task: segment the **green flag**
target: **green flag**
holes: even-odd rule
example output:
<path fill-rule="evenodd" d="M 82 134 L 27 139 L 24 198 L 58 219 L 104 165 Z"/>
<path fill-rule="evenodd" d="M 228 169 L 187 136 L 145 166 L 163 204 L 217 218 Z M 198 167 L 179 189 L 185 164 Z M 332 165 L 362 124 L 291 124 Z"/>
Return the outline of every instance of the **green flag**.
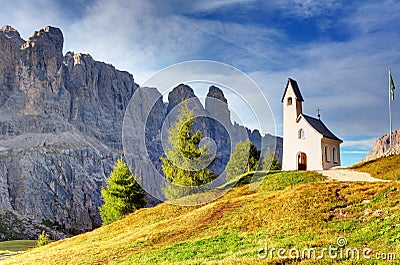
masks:
<path fill-rule="evenodd" d="M 390 92 L 392 101 L 394 101 L 394 94 L 395 86 L 390 72 L 389 71 L 390 83 L 389 90 Z"/>

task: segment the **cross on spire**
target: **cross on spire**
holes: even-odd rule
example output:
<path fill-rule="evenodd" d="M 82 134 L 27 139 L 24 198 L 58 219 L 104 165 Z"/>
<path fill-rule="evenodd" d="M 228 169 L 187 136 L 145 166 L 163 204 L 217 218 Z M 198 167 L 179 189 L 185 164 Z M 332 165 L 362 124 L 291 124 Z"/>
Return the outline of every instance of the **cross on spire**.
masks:
<path fill-rule="evenodd" d="M 320 113 L 322 110 L 319 108 L 317 110 L 316 109 L 318 118 L 319 120 L 321 116 Z"/>

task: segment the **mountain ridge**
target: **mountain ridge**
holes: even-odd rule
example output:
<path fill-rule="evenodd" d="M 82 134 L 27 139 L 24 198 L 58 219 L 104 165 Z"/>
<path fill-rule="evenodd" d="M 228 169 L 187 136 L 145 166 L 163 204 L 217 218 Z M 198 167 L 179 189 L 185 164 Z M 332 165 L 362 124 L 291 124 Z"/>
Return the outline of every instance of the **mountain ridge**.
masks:
<path fill-rule="evenodd" d="M 64 56 L 62 51 L 64 38 L 60 29 L 48 26 L 36 32 L 26 41 L 21 38 L 17 30 L 9 26 L 4 26 L 0 32 L 0 120 L 0 169 L 1 213 L 0 223 L 6 228 L 0 231 L 0 238 L 36 238 L 40 230 L 47 230 L 55 239 L 93 229 L 102 223 L 97 209 L 101 202 L 100 190 L 112 169 L 114 162 L 121 153 L 122 144 L 120 135 L 125 108 L 137 87 L 130 73 L 117 71 L 113 66 L 94 61 L 91 56 L 69 53 Z"/>
<path fill-rule="evenodd" d="M 390 145 L 390 134 L 388 133 L 378 138 L 375 143 L 374 146 L 367 154 L 362 160 L 364 162 L 371 160 L 376 159 L 389 154 L 399 154 L 400 152 L 400 128 L 392 132 L 392 148 Z"/>
<path fill-rule="evenodd" d="M 122 128 L 125 112 L 132 96 L 140 87 L 134 81 L 133 75 L 125 71 L 120 71 L 110 64 L 96 61 L 88 54 L 71 52 L 63 53 L 63 35 L 60 29 L 48 26 L 36 32 L 26 41 L 21 38 L 17 30 L 8 25 L 0 29 L 0 229 L 0 239 L 25 238 L 36 238 L 44 229 L 55 239 L 91 230 L 101 225 L 98 208 L 102 203 L 100 189 L 105 183 L 115 162 L 122 153 Z M 149 154 L 140 152 L 133 162 L 134 168 L 143 174 L 148 167 L 155 166 L 157 170 L 161 171 L 159 158 L 163 153 L 159 136 L 163 120 L 172 104 L 163 104 L 160 92 L 141 88 L 144 94 L 136 107 L 142 109 L 149 107 L 149 93 L 158 98 L 157 104 L 153 106 L 152 113 L 144 122 L 138 114 L 137 122 L 150 130 L 145 141 L 149 144 Z M 254 139 L 259 148 L 264 148 L 277 140 L 278 151 L 282 140 L 269 135 L 262 138 L 258 131 L 251 131 L 242 125 L 232 124 L 234 135 L 244 135 Z M 205 135 L 213 136 L 219 146 L 223 146 L 227 139 L 221 129 L 210 120 L 201 125 Z M 222 119 L 229 119 L 229 111 L 222 92 L 215 88 L 211 88 L 209 94 L 224 103 L 219 108 L 223 114 Z M 184 87 L 180 90 L 179 86 L 171 92 L 171 102 L 179 103 L 183 98 L 183 94 L 190 92 L 190 87 Z M 228 149 L 222 149 L 221 161 L 214 170 L 221 170 L 229 157 Z M 142 163 L 141 158 L 145 155 L 150 155 L 151 162 Z M 154 205 L 157 201 L 148 196 L 149 205 Z M 212 109 L 209 103 L 203 109 Z M 267 139 L 263 147 L 261 139 Z"/>

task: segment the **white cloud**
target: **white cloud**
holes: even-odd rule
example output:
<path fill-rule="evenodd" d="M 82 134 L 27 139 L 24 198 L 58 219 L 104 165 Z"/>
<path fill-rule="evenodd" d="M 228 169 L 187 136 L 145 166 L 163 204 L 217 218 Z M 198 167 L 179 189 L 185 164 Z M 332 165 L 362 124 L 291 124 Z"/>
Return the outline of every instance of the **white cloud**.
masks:
<path fill-rule="evenodd" d="M 358 147 L 364 149 L 370 150 L 374 145 L 377 139 L 375 138 L 366 138 L 368 139 L 350 140 L 344 141 L 344 144 L 343 142 L 342 147 Z"/>
<path fill-rule="evenodd" d="M 313 116 L 317 107 L 322 108 L 322 117 L 327 126 L 341 138 L 350 138 L 357 136 L 376 137 L 386 132 L 388 125 L 387 94 L 387 68 L 391 66 L 395 83 L 400 83 L 400 48 L 397 44 L 400 39 L 398 29 L 400 22 L 397 18 L 400 11 L 400 4 L 393 1 L 376 2 L 370 1 L 354 4 L 343 18 L 330 17 L 347 6 L 336 1 L 289 1 L 261 2 L 248 0 L 236 1 L 200 1 L 196 2 L 160 1 L 95 0 L 74 17 L 66 16 L 58 1 L 42 0 L 33 2 L 17 0 L 1 4 L 0 22 L 15 26 L 24 38 L 48 24 L 61 27 L 64 33 L 65 49 L 91 54 L 95 59 L 114 64 L 118 69 L 129 70 L 140 84 L 153 73 L 171 64 L 190 59 L 209 59 L 220 60 L 248 71 L 262 89 L 272 108 L 279 133 L 282 128 L 282 110 L 280 99 L 288 76 L 297 79 L 305 99 L 304 110 Z M 207 20 L 190 14 L 206 13 L 236 6 L 240 12 L 259 10 L 265 19 L 274 12 L 301 20 L 321 16 L 327 16 L 344 24 L 350 36 L 345 40 L 316 39 L 306 43 L 294 45 L 281 27 L 268 23 L 263 24 L 213 19 Z M 400 105 L 396 100 L 393 108 L 394 128 L 400 127 Z"/>
<path fill-rule="evenodd" d="M 289 13 L 297 16 L 303 18 L 307 18 L 323 14 L 332 13 L 338 9 L 341 5 L 340 1 L 330 0 L 294 0 L 289 2 L 286 6 Z"/>
<path fill-rule="evenodd" d="M 64 51 L 71 50 L 85 53 L 89 53 L 96 59 L 114 64 L 117 68 L 130 71 L 138 82 L 142 83 L 152 73 L 172 64 L 187 60 L 198 59 L 217 59 L 242 68 L 247 66 L 254 65 L 254 58 L 274 64 L 279 64 L 275 47 L 277 46 L 276 39 L 285 38 L 280 31 L 272 28 L 225 21 L 203 19 L 190 15 L 198 12 L 211 11 L 220 8 L 238 5 L 242 6 L 255 1 L 244 0 L 240 1 L 208 1 L 192 2 L 160 1 L 129 1 L 119 0 L 113 1 L 97 0 L 83 10 L 82 16 L 63 27 L 66 42 Z M 272 47 L 265 50 L 265 46 Z"/>
<path fill-rule="evenodd" d="M 367 1 L 362 5 L 355 9 L 353 15 L 346 18 L 346 22 L 353 25 L 355 27 L 365 33 L 369 33 L 374 34 L 380 31 L 392 31 L 394 34 L 399 24 L 399 19 L 400 3 L 397 1 L 387 0 L 385 1 Z"/>
<path fill-rule="evenodd" d="M 388 105 L 387 70 L 390 65 L 394 69 L 400 69 L 400 48 L 394 40 L 400 40 L 399 36 L 393 40 L 391 30 L 386 30 L 373 34 L 361 34 L 345 42 L 313 42 L 299 46 L 289 48 L 286 62 L 288 67 L 278 71 L 259 71 L 251 74 L 260 85 L 270 101 L 278 124 L 282 120 L 280 99 L 288 76 L 298 81 L 305 100 L 304 107 L 304 112 L 315 116 L 317 107 L 322 108 L 322 118 L 329 128 L 341 137 L 347 138 L 362 135 L 377 137 L 388 131 Z M 395 102 L 393 106 L 393 113 L 397 117 L 400 112 L 400 105 Z M 394 128 L 400 127 L 400 122 L 399 118 L 394 118 Z M 400 81 L 400 76 L 397 70 L 393 79 Z"/>
<path fill-rule="evenodd" d="M 360 154 L 365 155 L 369 152 L 367 151 L 362 151 L 354 150 L 351 150 L 347 151 L 341 151 L 341 153 L 348 154 Z"/>
<path fill-rule="evenodd" d="M 253 2 L 255 2 L 255 0 L 208 0 L 204 1 L 196 1 L 194 4 L 194 8 L 198 11 L 212 11 L 216 9 L 235 4 L 247 4 Z"/>
<path fill-rule="evenodd" d="M 59 27 L 68 24 L 68 19 L 58 7 L 55 1 L 49 0 L 26 1 L 24 0 L 15 0 L 13 1 L 2 1 L 0 11 L 0 25 L 10 25 L 17 29 L 20 33 L 22 38 L 26 39 L 32 35 L 35 30 L 41 29 L 48 25 Z"/>

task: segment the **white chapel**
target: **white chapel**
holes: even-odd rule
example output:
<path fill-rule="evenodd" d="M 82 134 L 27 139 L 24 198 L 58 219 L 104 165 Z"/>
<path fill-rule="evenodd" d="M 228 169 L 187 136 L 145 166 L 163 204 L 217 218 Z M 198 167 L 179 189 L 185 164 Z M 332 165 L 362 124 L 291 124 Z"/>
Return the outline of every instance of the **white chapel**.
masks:
<path fill-rule="evenodd" d="M 302 104 L 304 101 L 297 83 L 294 79 L 289 78 L 281 101 L 283 104 L 283 146 L 282 169 L 287 171 L 290 170 L 323 170 L 340 165 L 340 145 L 343 141 L 334 135 L 325 125 L 320 119 L 320 115 L 316 118 L 303 114 L 302 109 Z"/>

